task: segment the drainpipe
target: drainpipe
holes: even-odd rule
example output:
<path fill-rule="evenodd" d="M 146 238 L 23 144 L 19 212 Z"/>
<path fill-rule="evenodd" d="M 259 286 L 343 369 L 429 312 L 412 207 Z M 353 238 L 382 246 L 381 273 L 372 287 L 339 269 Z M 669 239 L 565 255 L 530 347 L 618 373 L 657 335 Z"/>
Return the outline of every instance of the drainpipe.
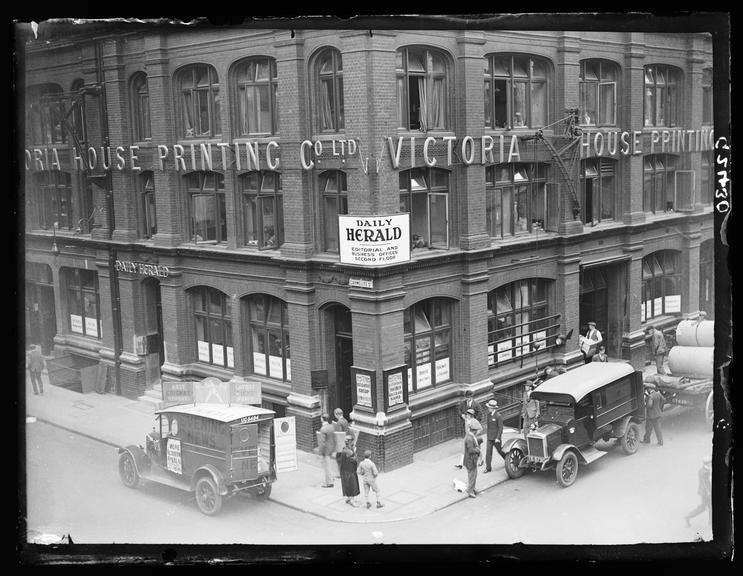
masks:
<path fill-rule="evenodd" d="M 104 180 L 103 178 L 107 210 L 107 221 L 109 233 L 108 252 L 108 265 L 112 310 L 112 317 L 114 341 L 114 369 L 113 376 L 114 390 L 117 395 L 121 395 L 120 370 L 122 347 L 122 330 L 118 276 L 118 272 L 115 265 L 117 258 L 117 252 L 112 237 L 115 227 L 115 220 L 113 190 L 111 168 L 106 170 Z M 103 64 L 103 48 L 101 40 L 95 40 L 96 82 L 100 89 L 98 101 L 102 140 L 105 148 L 110 147 L 110 141 L 107 109 L 105 79 Z"/>

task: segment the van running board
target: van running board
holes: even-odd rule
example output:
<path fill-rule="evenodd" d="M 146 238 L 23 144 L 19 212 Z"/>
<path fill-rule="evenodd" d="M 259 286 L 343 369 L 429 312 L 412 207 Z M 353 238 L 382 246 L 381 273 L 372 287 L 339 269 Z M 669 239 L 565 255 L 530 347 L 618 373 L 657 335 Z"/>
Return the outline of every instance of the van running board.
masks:
<path fill-rule="evenodd" d="M 599 450 L 592 446 L 590 446 L 580 451 L 582 456 L 585 460 L 587 465 L 602 457 L 609 453 L 608 452 Z"/>

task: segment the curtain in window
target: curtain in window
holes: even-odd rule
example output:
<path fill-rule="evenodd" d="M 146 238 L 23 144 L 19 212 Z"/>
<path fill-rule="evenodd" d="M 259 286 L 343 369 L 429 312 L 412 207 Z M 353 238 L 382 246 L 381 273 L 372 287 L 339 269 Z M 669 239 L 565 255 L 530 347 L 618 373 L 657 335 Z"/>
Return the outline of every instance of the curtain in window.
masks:
<path fill-rule="evenodd" d="M 428 109 L 426 89 L 426 81 L 425 77 L 419 77 L 417 80 L 418 85 L 419 101 L 420 105 L 419 110 L 419 115 L 420 131 L 424 132 L 428 130 L 427 118 L 428 116 Z"/>
<path fill-rule="evenodd" d="M 320 125 L 322 130 L 333 130 L 334 128 L 333 114 L 332 89 L 331 80 L 322 80 L 321 82 L 319 114 L 320 112 Z"/>
<path fill-rule="evenodd" d="M 183 99 L 184 117 L 186 132 L 186 136 L 194 136 L 194 123 L 192 105 L 192 93 L 189 91 L 183 93 Z"/>
<path fill-rule="evenodd" d="M 444 119 L 444 81 L 440 78 L 435 78 L 433 81 L 433 85 L 431 103 L 431 128 L 443 128 L 445 124 Z"/>

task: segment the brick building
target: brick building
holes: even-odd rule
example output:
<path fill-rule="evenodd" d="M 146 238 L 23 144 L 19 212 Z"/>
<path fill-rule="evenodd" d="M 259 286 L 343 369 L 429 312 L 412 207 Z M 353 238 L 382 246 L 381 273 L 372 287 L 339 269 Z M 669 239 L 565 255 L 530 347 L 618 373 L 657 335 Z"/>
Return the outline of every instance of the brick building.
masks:
<path fill-rule="evenodd" d="M 411 462 L 414 452 L 461 434 L 457 406 L 467 388 L 484 400 L 494 390 L 508 417 L 516 416 L 524 382 L 551 365 L 572 366 L 583 361 L 577 338 L 595 320 L 610 355 L 641 367 L 646 360 L 644 327 L 673 328 L 682 316 L 713 312 L 712 45 L 708 34 L 438 30 L 342 30 L 118 28 L 53 27 L 26 42 L 24 55 L 26 310 L 27 339 L 41 343 L 44 353 L 100 367 L 111 392 L 135 398 L 164 382 L 216 378 L 261 383 L 263 405 L 296 419 L 298 446 L 310 451 L 322 412 L 341 406 L 361 432 L 359 443 L 386 470 Z M 344 251 L 372 245 L 349 234 L 343 215 L 355 216 L 377 234 L 388 218 L 401 223 L 390 263 L 344 257 Z"/>

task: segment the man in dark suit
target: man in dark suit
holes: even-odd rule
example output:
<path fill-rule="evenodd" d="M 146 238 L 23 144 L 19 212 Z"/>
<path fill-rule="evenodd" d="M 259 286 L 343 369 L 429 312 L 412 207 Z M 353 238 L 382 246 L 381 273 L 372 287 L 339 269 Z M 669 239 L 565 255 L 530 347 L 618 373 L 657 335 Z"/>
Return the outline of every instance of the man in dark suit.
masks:
<path fill-rule="evenodd" d="M 484 474 L 491 472 L 493 447 L 505 461 L 506 456 L 501 447 L 501 438 L 503 430 L 503 419 L 497 409 L 497 401 L 491 399 L 486 405 L 489 413 L 487 420 L 487 442 Z"/>
<path fill-rule="evenodd" d="M 664 400 L 661 393 L 654 387 L 650 388 L 646 386 L 649 390 L 645 397 L 646 412 L 645 433 L 642 442 L 649 443 L 651 434 L 654 429 L 659 446 L 663 446 L 663 437 L 660 422 L 662 414 L 663 404 Z"/>
<path fill-rule="evenodd" d="M 477 492 L 475 487 L 476 483 L 478 461 L 480 453 L 479 443 L 475 434 L 475 420 L 473 419 L 470 424 L 470 428 L 466 432 L 464 444 L 463 462 L 468 474 L 467 495 L 472 498 L 476 498 Z"/>
<path fill-rule="evenodd" d="M 474 395 L 472 390 L 465 390 L 465 399 L 460 403 L 459 408 L 460 416 L 464 423 L 464 429 L 465 437 L 468 432 L 468 411 L 470 410 L 474 411 L 473 418 L 479 422 L 482 420 L 482 409 L 478 401 L 474 399 Z M 459 463 L 455 465 L 456 468 L 461 469 L 463 463 L 461 458 Z"/>

